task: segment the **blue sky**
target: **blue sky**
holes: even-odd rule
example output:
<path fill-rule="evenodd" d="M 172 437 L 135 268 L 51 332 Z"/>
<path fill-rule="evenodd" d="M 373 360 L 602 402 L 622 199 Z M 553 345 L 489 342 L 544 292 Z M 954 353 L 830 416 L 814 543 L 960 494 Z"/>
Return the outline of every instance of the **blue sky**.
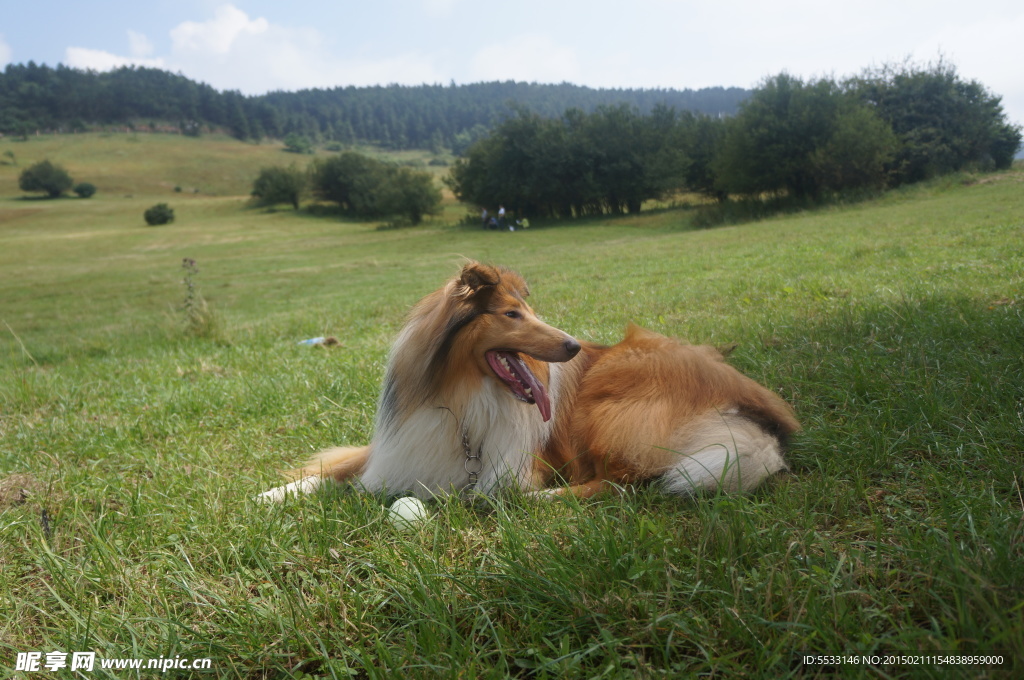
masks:
<path fill-rule="evenodd" d="M 458 83 L 509 79 L 542 82 L 570 82 L 597 87 L 651 87 L 696 88 L 719 85 L 747 87 L 784 70 L 801 77 L 852 75 L 868 67 L 910 58 L 922 64 L 942 56 L 957 66 L 962 77 L 978 80 L 1002 97 L 1010 120 L 1024 124 L 1024 3 L 1019 0 L 859 0 L 855 2 L 792 0 L 617 0 L 509 0 L 500 3 L 463 0 L 229 0 L 133 0 L 48 1 L 0 0 L 0 64 L 32 62 L 105 70 L 128 62 L 160 67 L 224 89 L 238 89 L 248 94 L 340 85 Z"/>

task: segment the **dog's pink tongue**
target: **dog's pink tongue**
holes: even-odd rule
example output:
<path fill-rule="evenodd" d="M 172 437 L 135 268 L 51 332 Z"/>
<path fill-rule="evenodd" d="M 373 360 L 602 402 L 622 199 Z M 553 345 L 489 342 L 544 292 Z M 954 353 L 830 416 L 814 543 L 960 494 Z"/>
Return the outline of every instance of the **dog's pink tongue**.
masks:
<path fill-rule="evenodd" d="M 549 398 L 544 387 L 524 364 L 523 368 L 525 372 L 524 378 L 528 381 L 533 395 L 533 400 L 536 404 L 542 416 L 544 422 L 550 421 L 551 415 L 551 408 Z"/>
<path fill-rule="evenodd" d="M 544 387 L 517 354 L 509 352 L 501 352 L 491 351 L 486 354 L 488 362 L 497 375 L 509 388 L 512 392 L 528 403 L 536 404 L 545 422 L 550 420 L 551 414 L 550 400 Z"/>

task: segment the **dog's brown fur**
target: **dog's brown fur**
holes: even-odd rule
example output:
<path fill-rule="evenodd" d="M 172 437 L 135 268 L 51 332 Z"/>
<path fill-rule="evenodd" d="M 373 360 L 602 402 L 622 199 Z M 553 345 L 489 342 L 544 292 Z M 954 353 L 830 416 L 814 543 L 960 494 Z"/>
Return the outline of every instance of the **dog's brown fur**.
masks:
<path fill-rule="evenodd" d="M 339 482 L 358 478 L 367 488 L 430 494 L 467 487 L 465 438 L 494 466 L 495 474 L 476 490 L 490 492 L 505 486 L 589 496 L 602 490 L 663 478 L 669 490 L 683 493 L 705 488 L 748 490 L 785 466 L 780 449 L 799 426 L 791 408 L 778 395 L 737 371 L 712 347 L 683 344 L 631 324 L 622 342 L 610 347 L 578 341 L 539 320 L 525 300 L 529 293 L 523 278 L 510 270 L 469 262 L 456 277 L 414 307 L 390 357 L 374 438 L 369 446 L 327 450 L 298 472 L 299 481 L 263 494 L 266 499 L 278 500 L 290 491 L 309 491 L 325 477 Z"/>

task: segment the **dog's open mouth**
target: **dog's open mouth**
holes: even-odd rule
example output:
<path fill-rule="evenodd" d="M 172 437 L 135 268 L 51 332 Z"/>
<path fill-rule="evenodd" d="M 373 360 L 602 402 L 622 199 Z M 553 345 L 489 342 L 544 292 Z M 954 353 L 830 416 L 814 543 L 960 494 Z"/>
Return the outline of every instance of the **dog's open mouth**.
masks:
<path fill-rule="evenodd" d="M 550 402 L 545 388 L 525 364 L 517 353 L 499 350 L 486 351 L 486 359 L 497 377 L 505 383 L 516 398 L 529 404 L 536 404 L 545 422 L 549 420 L 551 416 Z"/>

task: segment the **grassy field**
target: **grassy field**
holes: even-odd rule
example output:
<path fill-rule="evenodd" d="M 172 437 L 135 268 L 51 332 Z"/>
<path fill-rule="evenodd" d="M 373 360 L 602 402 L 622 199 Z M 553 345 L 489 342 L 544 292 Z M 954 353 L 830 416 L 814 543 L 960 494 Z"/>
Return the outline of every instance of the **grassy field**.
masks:
<path fill-rule="evenodd" d="M 245 195 L 259 166 L 308 160 L 231 140 L 84 135 L 0 143 L 20 164 L 0 166 L 0 677 L 12 676 L 20 652 L 96 652 L 94 672 L 46 671 L 30 677 L 532 677 L 1015 677 L 1024 664 L 1024 171 L 941 180 L 873 201 L 718 229 L 690 229 L 691 210 L 673 210 L 502 233 L 455 226 L 465 209 L 449 201 L 444 216 L 417 229 L 379 231 L 376 225 L 247 208 Z M 532 303 L 547 321 L 581 338 L 613 343 L 629 320 L 693 342 L 738 343 L 732 362 L 793 402 L 805 426 L 788 456 L 792 469 L 751 496 L 675 499 L 644 489 L 592 501 L 540 503 L 512 495 L 474 506 L 439 500 L 421 531 L 403 535 L 388 523 L 382 498 L 334 491 L 268 508 L 250 499 L 279 481 L 276 472 L 327 446 L 368 440 L 386 352 L 409 306 L 457 270 L 463 256 L 513 266 L 531 282 Z M 19 169 L 46 156 L 100 189 L 93 199 L 27 200 L 16 189 Z M 803 661 L 804 654 L 1003 655 L 1003 665 L 948 666 L 938 662 L 820 667 Z M 195 258 L 199 271 L 192 278 L 213 316 L 199 336 L 187 333 L 183 258 Z M 211 659 L 210 671 L 101 670 L 99 659 Z M 178 220 L 168 227 L 146 228 L 141 212 L 156 202 L 170 202 Z M 297 341 L 330 333 L 343 341 L 335 350 L 309 349 Z"/>

